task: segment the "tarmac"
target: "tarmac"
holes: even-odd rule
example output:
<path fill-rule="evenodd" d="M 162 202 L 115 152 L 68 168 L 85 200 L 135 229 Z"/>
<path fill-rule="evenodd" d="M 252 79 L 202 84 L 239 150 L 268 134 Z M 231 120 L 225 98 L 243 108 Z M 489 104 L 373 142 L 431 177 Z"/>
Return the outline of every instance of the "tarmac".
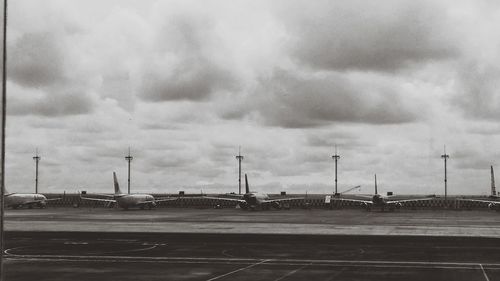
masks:
<path fill-rule="evenodd" d="M 46 209 L 29 209 L 7 210 L 5 228 L 9 231 L 70 231 L 123 232 L 216 233 L 288 234 L 329 235 L 408 235 L 443 236 L 500 237 L 500 213 L 488 210 L 477 211 L 437 210 L 402 210 L 393 212 L 367 211 L 354 209 L 342 210 L 302 209 L 259 211 L 244 211 L 240 209 L 206 209 L 170 208 L 151 210 L 128 210 L 101 208 L 48 208 Z"/>
<path fill-rule="evenodd" d="M 4 268 L 4 280 L 201 280 L 402 280 L 500 280 L 500 214 L 492 211 L 452 211 L 408 210 L 392 212 L 368 212 L 361 210 L 314 210 L 293 209 L 289 211 L 245 211 L 237 209 L 186 209 L 129 210 L 98 208 L 52 208 L 43 210 L 35 209 L 8 210 L 6 214 L 6 240 Z"/>

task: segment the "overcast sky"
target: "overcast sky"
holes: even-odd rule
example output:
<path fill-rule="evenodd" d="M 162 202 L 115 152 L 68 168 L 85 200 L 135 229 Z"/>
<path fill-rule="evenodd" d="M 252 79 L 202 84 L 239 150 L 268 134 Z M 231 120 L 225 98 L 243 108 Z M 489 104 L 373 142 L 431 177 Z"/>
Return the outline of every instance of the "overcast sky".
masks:
<path fill-rule="evenodd" d="M 283 191 L 291 193 L 325 193 L 333 191 L 334 163 L 331 157 L 336 143 L 339 155 L 339 191 L 361 183 L 363 193 L 373 192 L 373 174 L 377 174 L 380 192 L 392 191 L 398 194 L 443 194 L 443 149 L 445 144 L 449 156 L 449 194 L 489 194 L 489 166 L 498 164 L 500 153 L 500 4 L 496 1 L 384 1 L 293 1 L 289 0 L 165 1 L 84 0 L 79 1 L 17 0 L 9 2 L 8 33 L 8 110 L 6 154 L 6 186 L 9 191 L 30 192 L 34 190 L 35 165 L 32 158 L 37 147 L 41 156 L 39 192 L 112 191 L 112 171 L 116 171 L 122 186 L 126 188 L 127 164 L 124 158 L 130 145 L 132 154 L 132 192 L 237 192 L 237 154 L 239 145 L 244 156 L 243 172 L 248 174 L 252 189 L 272 193 Z"/>

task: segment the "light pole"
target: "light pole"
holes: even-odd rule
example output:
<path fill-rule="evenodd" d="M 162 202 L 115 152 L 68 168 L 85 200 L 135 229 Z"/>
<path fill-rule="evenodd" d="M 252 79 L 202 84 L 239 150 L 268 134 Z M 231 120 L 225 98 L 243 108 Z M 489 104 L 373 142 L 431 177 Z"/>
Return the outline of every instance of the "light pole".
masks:
<path fill-rule="evenodd" d="M 128 156 L 125 157 L 126 161 L 127 159 L 128 165 L 128 194 L 130 194 L 130 164 L 133 159 L 133 158 L 130 154 L 130 146 L 128 149 Z"/>
<path fill-rule="evenodd" d="M 2 105 L 1 103 L 2 110 L 1 117 L 2 115 L 1 126 L 1 143 L 0 166 L 0 234 L 0 281 L 3 280 L 4 273 L 3 268 L 4 244 L 4 208 L 5 176 L 5 140 L 6 118 L 6 87 L 7 75 L 6 77 L 7 70 L 6 66 L 7 60 L 7 46 L 6 42 L 7 38 L 7 0 L 4 0 L 3 13 L 3 38 L 2 71 Z"/>
<path fill-rule="evenodd" d="M 447 160 L 449 157 L 448 153 L 447 155 L 446 152 L 446 146 L 444 149 L 444 154 L 440 157 L 444 159 L 444 175 L 445 193 L 445 200 L 447 200 Z"/>
<path fill-rule="evenodd" d="M 236 158 L 238 161 L 238 170 L 239 176 L 238 180 L 239 186 L 239 194 L 241 194 L 241 163 L 244 158 L 241 154 L 241 148 L 239 148 L 239 153 L 236 157 Z"/>
<path fill-rule="evenodd" d="M 335 155 L 332 156 L 333 160 L 334 158 L 335 164 L 335 189 L 334 196 L 338 196 L 338 192 L 337 185 L 338 182 L 337 177 L 337 164 L 338 160 L 340 157 L 341 156 L 337 154 L 337 148 L 335 145 Z"/>
<path fill-rule="evenodd" d="M 36 154 L 33 158 L 35 161 L 36 165 L 36 169 L 35 174 L 36 172 L 35 183 L 35 193 L 38 194 L 38 170 L 39 162 L 41 159 L 42 158 L 38 155 L 38 151 L 36 148 Z"/>

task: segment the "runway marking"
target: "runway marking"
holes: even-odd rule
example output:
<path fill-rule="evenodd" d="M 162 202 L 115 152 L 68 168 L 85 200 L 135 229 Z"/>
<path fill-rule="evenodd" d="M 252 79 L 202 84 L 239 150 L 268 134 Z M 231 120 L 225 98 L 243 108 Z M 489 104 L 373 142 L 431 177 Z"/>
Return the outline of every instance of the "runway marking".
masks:
<path fill-rule="evenodd" d="M 486 281 L 490 281 L 482 265 L 483 264 L 479 264 L 479 265 L 486 280 Z"/>
<path fill-rule="evenodd" d="M 235 262 L 253 262 L 262 261 L 262 259 L 256 258 L 236 258 L 214 257 L 172 257 L 136 256 L 110 256 L 88 255 L 45 255 L 15 254 L 10 251 L 25 247 L 16 247 L 4 250 L 6 257 L 12 256 L 22 258 L 44 258 L 51 259 L 49 258 L 80 259 L 88 258 L 97 259 L 139 259 L 162 260 L 206 261 Z M 421 261 L 401 261 L 379 260 L 341 260 L 319 259 L 278 259 L 274 258 L 267 261 L 282 263 L 295 263 L 293 264 L 301 263 L 303 264 L 308 263 L 319 263 L 360 264 L 394 264 L 417 265 L 443 265 L 466 266 L 477 266 L 479 263 L 469 262 L 443 262 Z M 482 265 L 487 266 L 500 267 L 500 263 L 482 263 Z"/>
<path fill-rule="evenodd" d="M 120 251 L 116 251 L 104 252 L 102 254 L 119 253 L 136 252 L 146 251 L 151 250 L 157 247 L 158 245 L 159 244 L 154 244 L 154 245 L 149 247 L 143 248 L 133 249 L 129 249 Z"/>
<path fill-rule="evenodd" d="M 284 275 L 274 280 L 274 281 L 278 281 L 283 279 L 296 273 L 297 272 L 310 265 L 312 263 L 307 263 L 309 264 L 306 264 L 301 267 L 291 271 Z"/>
<path fill-rule="evenodd" d="M 162 257 L 140 256 L 108 256 L 88 255 L 84 256 L 64 255 L 20 255 L 11 253 L 12 250 L 18 249 L 23 247 L 9 248 L 4 251 L 6 259 L 17 260 L 35 260 L 58 261 L 95 261 L 112 262 L 116 261 L 125 262 L 154 262 L 196 264 L 218 263 L 233 264 L 247 264 L 251 263 L 247 268 L 255 266 L 264 262 L 271 265 L 286 265 L 293 266 L 302 265 L 329 266 L 337 266 L 350 267 L 363 265 L 363 266 L 383 268 L 383 267 L 402 268 L 429 268 L 458 269 L 456 268 L 467 269 L 477 269 L 478 263 L 460 262 L 438 262 L 416 261 L 386 261 L 382 260 L 378 261 L 358 260 L 322 260 L 300 259 L 269 259 L 265 260 L 252 258 L 214 258 L 208 257 L 204 258 L 192 257 Z M 494 270 L 500 270 L 500 263 L 479 264 L 483 270 L 486 280 L 490 281 L 484 271 L 484 266 Z M 239 269 L 244 270 L 245 268 Z"/>
<path fill-rule="evenodd" d="M 260 264 L 262 264 L 266 262 L 270 261 L 270 259 L 267 259 L 250 265 L 233 271 L 227 273 L 222 275 L 220 275 L 216 277 L 208 279 L 207 281 L 211 281 L 219 279 L 237 272 L 251 268 Z"/>
<path fill-rule="evenodd" d="M 118 260 L 107 259 L 103 260 L 89 259 L 79 259 L 78 262 L 105 262 L 112 263 L 116 262 L 125 263 L 151 263 L 156 264 L 159 262 L 166 264 L 238 264 L 245 265 L 249 263 L 239 262 L 234 263 L 232 262 L 220 262 L 216 263 L 208 261 L 177 261 L 163 260 L 159 261 L 153 260 Z M 424 269 L 454 269 L 477 270 L 477 264 L 474 266 L 431 266 L 433 265 L 425 266 L 412 266 L 390 265 L 372 265 L 366 266 L 364 267 L 377 268 L 401 268 Z M 75 261 L 75 259 L 47 259 L 39 258 L 35 259 L 15 258 L 8 258 L 9 260 L 16 261 L 24 261 L 51 262 L 58 261 L 62 262 L 69 261 Z M 344 265 L 338 264 L 311 264 L 316 266 L 335 267 L 342 267 L 342 271 L 350 267 L 359 267 L 359 264 Z M 266 265 L 276 266 L 280 266 L 285 265 L 292 266 L 301 265 L 296 263 L 281 263 L 267 262 Z M 500 270 L 500 267 L 496 268 L 489 267 L 492 270 Z M 308 264 L 302 264 L 305 265 L 310 265 Z"/>

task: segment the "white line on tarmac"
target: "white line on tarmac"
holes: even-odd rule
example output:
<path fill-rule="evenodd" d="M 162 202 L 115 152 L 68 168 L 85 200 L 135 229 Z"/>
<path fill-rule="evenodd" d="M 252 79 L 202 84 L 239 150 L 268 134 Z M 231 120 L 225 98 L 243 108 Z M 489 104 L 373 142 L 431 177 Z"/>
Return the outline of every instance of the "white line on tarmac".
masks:
<path fill-rule="evenodd" d="M 291 271 L 284 275 L 274 280 L 274 281 L 278 281 L 283 279 L 294 274 L 299 271 L 311 264 L 312 263 L 307 263 L 309 264 L 306 264 L 302 266 L 301 267 Z"/>
<path fill-rule="evenodd" d="M 88 255 L 79 256 L 71 255 L 21 255 L 10 253 L 17 248 L 6 249 L 4 257 L 19 260 L 64 260 L 81 261 L 85 260 L 116 261 L 130 261 L 143 262 L 152 261 L 156 262 L 189 263 L 235 263 L 245 264 L 262 262 L 262 259 L 252 258 L 225 258 L 203 257 L 162 257 L 140 256 L 110 256 Z M 478 263 L 468 262 L 443 262 L 421 261 L 401 261 L 379 260 L 353 260 L 303 259 L 274 259 L 265 260 L 267 264 L 280 265 L 308 265 L 306 264 L 323 265 L 357 266 L 359 265 L 378 267 L 386 266 L 389 267 L 430 267 L 453 268 L 477 268 Z M 481 267 L 486 266 L 492 269 L 500 269 L 500 263 L 483 263 Z"/>
<path fill-rule="evenodd" d="M 237 272 L 248 269 L 257 265 L 262 264 L 271 260 L 267 259 L 250 265 L 227 273 L 222 275 L 220 275 L 216 277 L 208 279 L 207 281 L 211 281 L 219 279 Z"/>
<path fill-rule="evenodd" d="M 486 281 L 490 281 L 482 265 L 483 264 L 479 264 L 480 267 L 486 280 Z"/>

